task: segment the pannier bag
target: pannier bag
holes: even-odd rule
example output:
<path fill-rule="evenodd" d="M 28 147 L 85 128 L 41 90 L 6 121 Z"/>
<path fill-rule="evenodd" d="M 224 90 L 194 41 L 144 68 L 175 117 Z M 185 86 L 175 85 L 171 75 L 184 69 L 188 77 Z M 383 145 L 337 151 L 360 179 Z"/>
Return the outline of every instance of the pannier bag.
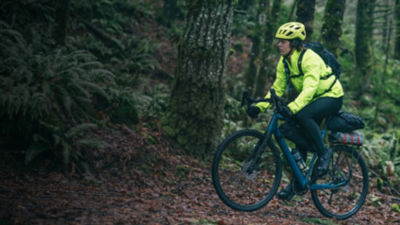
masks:
<path fill-rule="evenodd" d="M 349 133 L 337 132 L 332 132 L 328 137 L 330 143 L 341 144 L 350 145 L 354 145 L 359 146 L 363 145 L 364 139 L 363 134 L 357 131 L 354 131 Z"/>
<path fill-rule="evenodd" d="M 340 110 L 337 115 L 334 116 L 330 118 L 327 122 L 327 128 L 332 131 L 335 132 L 344 132 L 348 133 L 358 129 L 361 129 L 365 127 L 364 123 L 362 118 L 353 114 L 344 112 Z"/>

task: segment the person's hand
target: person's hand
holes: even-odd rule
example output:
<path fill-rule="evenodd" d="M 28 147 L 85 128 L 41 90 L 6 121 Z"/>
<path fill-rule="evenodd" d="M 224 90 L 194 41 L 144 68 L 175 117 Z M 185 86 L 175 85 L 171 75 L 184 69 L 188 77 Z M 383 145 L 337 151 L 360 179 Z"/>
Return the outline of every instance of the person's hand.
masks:
<path fill-rule="evenodd" d="M 293 117 L 293 113 L 292 112 L 288 106 L 283 106 L 280 113 L 284 116 L 288 118 L 292 118 Z"/>
<path fill-rule="evenodd" d="M 249 116 L 253 118 L 257 118 L 258 114 L 259 114 L 260 110 L 258 107 L 254 106 L 250 106 L 247 110 L 248 111 L 246 111 Z"/>

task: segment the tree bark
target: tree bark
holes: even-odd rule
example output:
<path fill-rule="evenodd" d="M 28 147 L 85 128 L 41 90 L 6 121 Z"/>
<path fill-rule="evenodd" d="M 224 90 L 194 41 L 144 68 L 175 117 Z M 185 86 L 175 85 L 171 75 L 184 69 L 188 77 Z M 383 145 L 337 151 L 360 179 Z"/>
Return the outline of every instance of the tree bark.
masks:
<path fill-rule="evenodd" d="M 394 58 L 400 60 L 400 0 L 396 0 L 395 3 L 395 25 L 396 29 L 395 36 L 395 43 Z"/>
<path fill-rule="evenodd" d="M 364 93 L 369 91 L 371 81 L 372 69 L 372 57 L 373 59 L 372 50 L 373 12 L 375 0 L 358 0 L 357 6 L 356 21 L 355 48 L 356 70 L 356 76 L 354 76 L 353 81 L 356 86 L 354 90 L 358 90 L 357 97 L 361 96 Z"/>
<path fill-rule="evenodd" d="M 54 37 L 56 41 L 57 45 L 59 45 L 63 46 L 65 43 L 66 33 L 66 29 L 67 25 L 69 8 L 70 0 L 59 0 L 55 2 L 56 6 L 55 8 L 56 10 L 56 15 L 55 19 L 56 25 L 54 32 Z"/>
<path fill-rule="evenodd" d="M 273 80 L 275 72 L 275 67 L 273 58 L 271 57 L 274 49 L 273 42 L 274 38 L 278 25 L 279 14 L 282 0 L 274 0 L 271 11 L 267 19 L 266 27 L 265 29 L 263 47 L 261 57 L 262 60 L 256 84 L 255 96 L 264 97 L 265 93 L 265 89 L 268 79 Z"/>
<path fill-rule="evenodd" d="M 249 92 L 252 97 L 253 95 L 255 83 L 260 65 L 260 53 L 263 45 L 262 40 L 262 34 L 265 29 L 266 15 L 267 10 L 269 10 L 269 0 L 263 1 L 261 0 L 257 9 L 257 15 L 256 22 L 257 24 L 251 36 L 252 43 L 252 47 L 250 55 L 250 59 L 249 66 L 246 73 L 246 88 Z"/>
<path fill-rule="evenodd" d="M 254 6 L 255 2 L 255 0 L 240 0 L 239 2 L 238 0 L 238 4 L 237 8 L 240 10 L 244 10 L 245 11 Z"/>
<path fill-rule="evenodd" d="M 340 37 L 342 34 L 342 28 L 343 17 L 345 9 L 345 0 L 328 0 L 325 8 L 325 12 L 323 20 L 323 24 L 321 32 L 322 44 L 337 57 L 339 55 Z"/>
<path fill-rule="evenodd" d="M 224 84 L 223 77 L 226 71 L 226 65 L 231 39 L 231 28 L 233 17 L 234 0 L 198 0 L 196 1 L 187 1 L 189 8 L 185 31 L 178 48 L 178 62 L 171 93 L 168 111 L 163 120 L 164 127 L 170 136 L 174 138 L 181 147 L 188 153 L 196 157 L 204 158 L 214 151 L 220 140 L 220 134 L 222 127 L 224 99 Z"/>
<path fill-rule="evenodd" d="M 177 0 L 164 0 L 163 11 L 163 16 L 162 21 L 165 25 L 170 26 L 172 22 L 174 22 L 176 18 L 177 18 L 179 13 L 178 8 Z"/>
<path fill-rule="evenodd" d="M 383 0 L 383 4 L 381 8 L 383 9 L 383 12 L 381 13 L 383 18 L 382 35 L 382 45 L 380 46 L 385 52 L 386 48 L 386 44 L 389 37 L 387 35 L 388 31 L 389 17 L 391 16 L 392 12 L 391 8 L 389 4 L 388 0 Z"/>
<path fill-rule="evenodd" d="M 305 26 L 306 34 L 306 38 L 305 42 L 310 42 L 312 39 L 313 28 L 313 24 L 315 8 L 315 0 L 302 0 L 297 2 L 297 13 L 296 11 L 297 16 L 297 21 L 303 23 Z"/>

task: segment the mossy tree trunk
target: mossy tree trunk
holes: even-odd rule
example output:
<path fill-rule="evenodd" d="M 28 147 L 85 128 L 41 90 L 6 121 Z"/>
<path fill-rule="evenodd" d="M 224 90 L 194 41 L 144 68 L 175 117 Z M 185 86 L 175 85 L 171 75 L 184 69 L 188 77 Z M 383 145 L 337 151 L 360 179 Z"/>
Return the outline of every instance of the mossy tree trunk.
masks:
<path fill-rule="evenodd" d="M 323 24 L 321 32 L 322 44 L 329 50 L 337 56 L 339 55 L 338 52 L 340 44 L 340 37 L 342 34 L 342 27 L 343 17 L 345 9 L 345 0 L 328 0 L 326 6 L 323 20 Z"/>
<path fill-rule="evenodd" d="M 256 0 L 240 0 L 236 2 L 238 2 L 237 8 L 240 10 L 244 10 L 245 11 L 254 6 Z"/>
<path fill-rule="evenodd" d="M 379 10 L 382 18 L 382 23 L 383 23 L 381 27 L 382 28 L 381 33 L 382 31 L 382 43 L 380 47 L 385 51 L 386 49 L 386 44 L 389 37 L 388 36 L 388 25 L 391 20 L 391 18 L 390 18 L 393 12 L 391 6 L 393 5 L 390 5 L 389 0 L 383 0 L 382 5 L 378 10 Z M 376 7 L 375 9 L 375 13 L 377 11 Z M 379 15 L 375 15 L 375 19 L 377 16 Z M 375 23 L 377 22 L 376 20 Z"/>
<path fill-rule="evenodd" d="M 54 37 L 56 41 L 57 45 L 61 45 L 62 46 L 65 44 L 66 32 L 68 18 L 68 14 L 69 10 L 70 0 L 57 0 L 56 2 L 55 0 L 56 8 L 55 6 L 56 11 L 56 15 L 55 20 L 56 25 L 54 29 Z"/>
<path fill-rule="evenodd" d="M 261 67 L 260 67 L 257 79 L 256 86 L 255 96 L 260 97 L 264 97 L 266 93 L 265 92 L 265 88 L 269 77 L 272 82 L 275 72 L 275 63 L 276 63 L 273 59 L 275 58 L 273 52 L 275 46 L 273 46 L 273 42 L 276 30 L 278 26 L 278 22 L 280 9 L 282 0 L 274 0 L 269 16 L 268 14 L 264 35 L 264 39 L 262 51 L 261 56 Z"/>
<path fill-rule="evenodd" d="M 166 17 L 172 21 L 176 19 L 178 9 L 177 8 L 177 0 L 164 0 L 163 12 Z"/>
<path fill-rule="evenodd" d="M 363 93 L 368 92 L 370 87 L 372 71 L 373 69 L 372 65 L 373 59 L 372 50 L 373 12 L 375 0 L 358 0 L 357 6 L 356 19 L 355 49 L 356 73 L 352 80 L 354 85 L 355 85 L 354 90 L 358 90 L 358 93 L 356 93 L 356 98 L 360 97 Z"/>
<path fill-rule="evenodd" d="M 394 58 L 400 60 L 400 0 L 396 0 L 395 3 L 395 40 Z"/>
<path fill-rule="evenodd" d="M 297 2 L 297 9 L 296 13 L 298 22 L 302 22 L 305 26 L 306 32 L 306 38 L 305 42 L 310 42 L 312 39 L 313 28 L 313 24 L 315 8 L 315 0 L 302 0 Z"/>
<path fill-rule="evenodd" d="M 196 1 L 187 1 L 189 8 L 186 24 L 185 32 L 179 44 L 178 51 L 178 62 L 171 94 L 168 111 L 163 121 L 163 125 L 168 132 L 186 152 L 196 157 L 203 158 L 213 152 L 220 140 L 220 133 L 222 128 L 224 103 L 224 82 L 223 77 L 226 71 L 226 65 L 231 39 L 231 27 L 233 20 L 233 16 L 234 0 L 198 0 Z"/>
<path fill-rule="evenodd" d="M 250 55 L 250 60 L 248 68 L 245 75 L 246 79 L 246 88 L 252 96 L 253 95 L 255 83 L 259 69 L 261 60 L 260 57 L 260 52 L 263 45 L 262 40 L 263 42 L 262 35 L 265 28 L 266 13 L 269 9 L 269 0 L 260 0 L 259 5 L 257 8 L 257 12 L 256 25 L 250 37 L 252 41 L 252 47 Z"/>
<path fill-rule="evenodd" d="M 164 0 L 163 3 L 163 8 L 161 20 L 160 22 L 169 27 L 177 19 L 181 19 L 182 17 L 182 12 L 178 6 L 178 0 Z"/>

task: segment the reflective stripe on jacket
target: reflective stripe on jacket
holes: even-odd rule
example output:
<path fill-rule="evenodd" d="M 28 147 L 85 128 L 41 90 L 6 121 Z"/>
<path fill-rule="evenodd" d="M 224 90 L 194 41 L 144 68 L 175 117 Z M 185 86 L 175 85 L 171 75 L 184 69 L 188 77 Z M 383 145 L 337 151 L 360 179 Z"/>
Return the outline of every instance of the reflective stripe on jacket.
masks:
<path fill-rule="evenodd" d="M 303 75 L 296 76 L 300 74 L 297 61 L 298 61 L 301 51 L 295 50 L 291 56 L 289 61 L 286 60 L 290 71 L 289 79 L 293 86 L 298 91 L 299 95 L 292 101 L 287 105 L 295 115 L 298 112 L 307 105 L 317 99 L 323 97 L 330 97 L 337 98 L 343 96 L 343 89 L 338 79 L 330 90 L 326 92 L 335 80 L 335 76 L 329 76 L 332 72 L 331 68 L 327 66 L 321 57 L 310 49 L 307 49 L 303 57 L 301 64 Z M 283 96 L 288 84 L 283 62 L 284 58 L 282 55 L 277 66 L 276 78 L 271 88 L 275 89 L 277 96 Z M 269 103 L 261 102 L 256 105 L 262 111 L 269 107 Z M 265 97 L 266 98 L 270 98 L 270 93 L 269 91 Z"/>

